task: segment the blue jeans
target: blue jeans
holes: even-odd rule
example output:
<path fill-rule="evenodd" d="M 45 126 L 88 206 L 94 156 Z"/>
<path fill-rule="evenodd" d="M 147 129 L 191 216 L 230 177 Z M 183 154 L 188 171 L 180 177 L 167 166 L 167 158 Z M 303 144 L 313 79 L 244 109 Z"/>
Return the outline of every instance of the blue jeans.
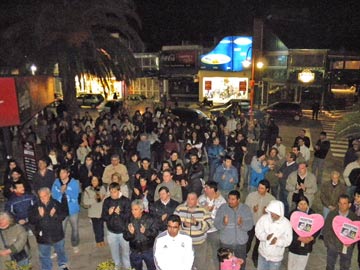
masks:
<path fill-rule="evenodd" d="M 130 257 L 131 267 L 135 269 L 136 270 L 142 270 L 143 268 L 143 261 L 144 261 L 148 270 L 155 270 L 156 268 L 154 263 L 153 250 L 154 249 L 151 249 L 146 251 L 140 252 L 132 251 L 130 255 Z"/>
<path fill-rule="evenodd" d="M 71 243 L 73 247 L 78 246 L 79 244 L 80 239 L 79 238 L 79 218 L 78 213 L 77 213 L 70 216 L 67 216 L 63 221 L 63 227 L 64 233 L 66 233 L 67 223 L 70 222 L 71 228 Z"/>
<path fill-rule="evenodd" d="M 116 266 L 120 267 L 121 266 L 125 268 L 130 268 L 129 243 L 123 238 L 123 234 L 122 233 L 118 234 L 108 231 L 108 235 L 107 236 L 108 242 L 113 260 Z M 120 250 L 121 252 L 121 259 L 120 256 Z"/>
<path fill-rule="evenodd" d="M 289 213 L 288 195 L 288 191 L 286 189 L 286 179 L 281 179 L 280 184 L 279 199 L 284 205 L 284 213 L 286 217 Z"/>
<path fill-rule="evenodd" d="M 17 261 L 18 266 L 29 266 L 30 262 L 30 258 L 25 258 L 27 259 L 22 260 L 18 262 Z"/>
<path fill-rule="evenodd" d="M 258 265 L 257 270 L 276 270 L 280 269 L 281 264 L 281 260 L 280 262 L 276 262 L 268 261 L 261 255 L 259 253 L 258 261 Z"/>
<path fill-rule="evenodd" d="M 56 243 L 52 244 L 38 244 L 39 252 L 39 258 L 41 266 L 41 270 L 52 270 L 52 262 L 51 255 L 52 247 L 54 247 L 54 249 L 57 255 L 58 264 L 59 268 L 63 267 L 67 265 L 68 259 L 65 252 L 65 243 L 64 239 Z"/>

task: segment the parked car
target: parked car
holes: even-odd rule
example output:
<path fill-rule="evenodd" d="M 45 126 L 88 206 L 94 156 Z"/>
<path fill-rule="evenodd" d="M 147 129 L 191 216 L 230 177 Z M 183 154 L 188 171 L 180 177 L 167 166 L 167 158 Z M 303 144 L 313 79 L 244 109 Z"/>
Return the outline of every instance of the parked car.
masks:
<path fill-rule="evenodd" d="M 174 116 L 179 118 L 182 122 L 192 123 L 201 118 L 205 119 L 207 122 L 210 121 L 210 120 L 206 114 L 200 110 L 192 108 L 180 107 L 176 107 L 171 110 L 171 112 Z"/>
<path fill-rule="evenodd" d="M 277 119 L 284 118 L 291 118 L 297 121 L 301 120 L 302 116 L 303 116 L 301 107 L 299 103 L 287 102 L 277 102 L 273 104 L 264 109 L 263 112 L 267 113 L 270 117 Z"/>
<path fill-rule="evenodd" d="M 76 98 L 77 100 L 77 102 L 80 107 L 85 106 L 91 107 L 92 108 L 96 108 L 100 103 L 104 101 L 104 97 L 100 94 L 81 94 Z"/>
<path fill-rule="evenodd" d="M 243 112 L 246 116 L 250 117 L 250 100 L 236 99 L 232 99 L 225 103 L 224 104 L 215 106 L 211 109 L 210 108 L 210 113 L 211 115 L 216 117 L 221 113 L 228 117 L 235 114 L 238 115 Z M 258 118 L 264 117 L 264 113 L 262 111 L 258 110 L 253 110 L 254 118 L 260 119 Z"/>
<path fill-rule="evenodd" d="M 130 94 L 126 96 L 125 100 L 133 102 L 139 102 L 139 103 L 147 99 L 146 96 L 137 94 Z"/>
<path fill-rule="evenodd" d="M 119 100 L 105 100 L 102 102 L 97 106 L 96 107 L 97 111 L 100 112 L 104 111 L 107 112 L 111 112 L 112 110 L 116 110 L 120 109 L 123 105 L 123 101 Z"/>

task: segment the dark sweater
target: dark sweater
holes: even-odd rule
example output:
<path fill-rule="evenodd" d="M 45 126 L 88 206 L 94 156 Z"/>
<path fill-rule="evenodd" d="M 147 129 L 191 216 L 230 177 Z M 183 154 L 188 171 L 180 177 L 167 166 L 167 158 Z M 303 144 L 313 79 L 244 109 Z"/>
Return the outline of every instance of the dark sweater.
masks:
<path fill-rule="evenodd" d="M 289 251 L 293 253 L 298 255 L 302 255 L 306 256 L 307 254 L 312 252 L 313 246 L 315 244 L 315 238 L 320 234 L 320 230 L 313 235 L 314 239 L 310 242 L 309 243 L 302 246 L 301 245 L 302 242 L 298 240 L 299 235 L 293 230 L 293 238 L 292 242 L 289 247 Z M 310 207 L 307 213 L 308 215 L 313 214 L 314 212 Z M 290 213 L 290 218 L 292 214 L 293 213 L 298 210 L 295 210 Z"/>
<path fill-rule="evenodd" d="M 47 169 L 45 174 L 43 177 L 38 170 L 33 176 L 32 183 L 33 181 L 33 191 L 37 193 L 39 189 L 43 187 L 47 187 L 51 190 L 53 184 L 55 179 L 55 176 L 54 171 Z"/>

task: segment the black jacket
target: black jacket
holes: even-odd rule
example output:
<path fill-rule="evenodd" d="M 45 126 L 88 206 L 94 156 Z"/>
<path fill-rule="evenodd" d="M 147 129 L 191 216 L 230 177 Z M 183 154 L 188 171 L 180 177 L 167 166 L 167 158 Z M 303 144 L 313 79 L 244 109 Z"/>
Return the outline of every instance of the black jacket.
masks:
<path fill-rule="evenodd" d="M 86 187 L 90 186 L 91 182 L 91 177 L 88 176 L 89 172 L 89 170 L 86 166 L 85 164 L 82 164 L 79 169 L 79 180 L 81 184 L 81 188 L 83 191 L 87 188 Z M 90 170 L 94 176 L 98 176 L 98 177 L 102 176 L 102 170 L 98 164 L 94 162 L 90 169 Z"/>
<path fill-rule="evenodd" d="M 320 230 L 313 235 L 314 238 L 315 239 L 302 247 L 301 245 L 301 241 L 297 240 L 299 236 L 293 229 L 293 238 L 292 242 L 289 247 L 289 251 L 295 254 L 300 255 L 307 255 L 307 254 L 312 252 L 313 245 L 315 244 L 315 240 L 318 235 L 319 235 L 321 230 Z M 314 211 L 310 208 L 309 207 L 308 213 L 306 213 L 310 215 L 314 213 Z M 290 213 L 290 218 L 292 214 L 293 213 L 297 210 L 295 210 Z"/>
<path fill-rule="evenodd" d="M 52 197 L 47 205 L 44 204 L 40 201 L 30 209 L 29 221 L 34 227 L 34 233 L 39 244 L 53 244 L 60 241 L 60 240 L 64 239 L 64 233 L 62 225 L 62 221 L 64 220 L 67 215 L 67 209 L 65 204 L 60 203 L 54 199 Z M 43 217 L 40 216 L 38 209 L 38 207 L 44 207 L 45 213 Z M 56 209 L 54 216 L 50 216 L 50 212 L 52 208 Z"/>
<path fill-rule="evenodd" d="M 163 231 L 167 229 L 167 222 L 166 218 L 165 221 L 162 221 L 162 215 L 167 214 L 167 217 L 172 214 L 173 214 L 176 208 L 179 204 L 178 202 L 172 199 L 170 199 L 170 200 L 166 205 L 162 203 L 160 199 L 156 201 L 155 202 L 150 208 L 150 213 L 153 217 L 159 221 L 160 232 L 161 231 Z"/>
<path fill-rule="evenodd" d="M 122 196 L 118 199 L 113 199 L 109 197 L 104 200 L 102 212 L 102 218 L 106 223 L 108 230 L 112 232 L 117 234 L 124 233 L 125 230 L 127 230 L 127 226 L 131 213 L 131 203 L 129 199 L 123 196 Z M 116 207 L 119 206 L 120 208 L 120 213 L 119 215 L 115 213 L 115 212 L 110 215 L 109 214 L 109 209 L 112 207 Z"/>
<path fill-rule="evenodd" d="M 46 172 L 44 176 L 43 177 L 39 171 L 37 171 L 33 176 L 32 182 L 33 184 L 33 191 L 37 193 L 39 189 L 43 187 L 47 187 L 51 190 L 53 184 L 55 180 L 55 175 L 54 171 L 50 170 L 51 169 L 46 169 Z"/>
<path fill-rule="evenodd" d="M 132 216 L 131 216 L 129 224 L 132 223 L 135 228 L 135 233 L 131 234 L 128 229 L 124 233 L 124 239 L 128 241 L 130 246 L 131 251 L 140 252 L 146 251 L 152 249 L 155 239 L 159 232 L 159 224 L 156 219 L 147 213 L 143 213 L 142 217 L 140 219 L 136 219 Z M 145 232 L 143 235 L 140 230 L 142 224 L 145 228 Z"/>
<path fill-rule="evenodd" d="M 326 140 L 323 141 L 319 140 L 318 140 L 316 144 L 316 146 L 319 146 L 319 150 L 315 150 L 314 155 L 314 157 L 316 157 L 320 159 L 325 159 L 326 156 L 330 148 L 330 141 Z"/>
<path fill-rule="evenodd" d="M 198 197 L 202 194 L 203 186 L 202 181 L 201 181 L 204 177 L 204 168 L 202 164 L 199 162 L 197 162 L 193 164 L 189 163 L 187 168 L 188 174 L 188 187 L 187 185 L 188 192 L 195 192 L 198 196 Z"/>

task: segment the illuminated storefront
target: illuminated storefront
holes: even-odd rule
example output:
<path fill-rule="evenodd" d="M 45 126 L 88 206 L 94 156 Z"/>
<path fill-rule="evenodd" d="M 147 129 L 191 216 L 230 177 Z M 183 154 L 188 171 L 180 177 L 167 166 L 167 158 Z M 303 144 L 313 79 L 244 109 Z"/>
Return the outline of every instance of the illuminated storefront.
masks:
<path fill-rule="evenodd" d="M 232 99 L 249 99 L 249 93 L 248 91 L 249 87 L 249 81 L 243 72 L 221 72 L 199 71 L 199 84 L 200 92 L 199 99 L 202 100 L 206 97 L 209 100 L 211 100 L 215 103 L 224 103 Z"/>
<path fill-rule="evenodd" d="M 252 54 L 252 37 L 229 36 L 222 39 L 218 45 L 210 52 L 201 56 L 200 59 L 200 70 L 198 74 L 199 82 L 199 100 L 201 101 L 205 98 L 211 100 L 215 103 L 225 103 L 231 99 L 249 99 L 249 79 L 251 75 L 251 70 L 244 65 L 251 60 Z"/>

